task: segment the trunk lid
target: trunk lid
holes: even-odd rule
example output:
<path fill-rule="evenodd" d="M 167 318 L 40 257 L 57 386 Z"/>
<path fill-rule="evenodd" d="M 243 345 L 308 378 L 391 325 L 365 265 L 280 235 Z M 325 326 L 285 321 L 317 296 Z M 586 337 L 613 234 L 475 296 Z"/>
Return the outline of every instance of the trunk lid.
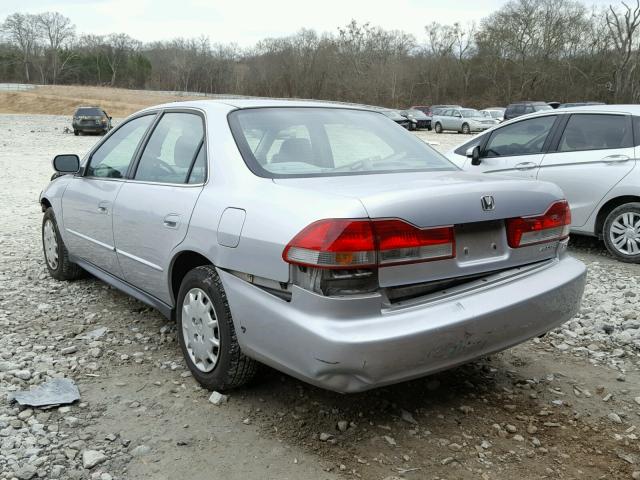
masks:
<path fill-rule="evenodd" d="M 561 190 L 553 184 L 529 180 L 473 174 L 457 171 L 449 172 L 420 172 L 312 178 L 277 179 L 273 182 L 290 187 L 359 199 L 371 218 L 400 218 L 420 228 L 453 225 L 455 230 L 456 256 L 451 259 L 382 267 L 378 272 L 380 287 L 388 287 L 420 283 L 499 271 L 555 257 L 558 242 L 512 249 L 508 246 L 504 219 L 543 214 L 554 201 L 563 198 Z M 493 208 L 483 207 L 482 197 L 493 197 Z"/>

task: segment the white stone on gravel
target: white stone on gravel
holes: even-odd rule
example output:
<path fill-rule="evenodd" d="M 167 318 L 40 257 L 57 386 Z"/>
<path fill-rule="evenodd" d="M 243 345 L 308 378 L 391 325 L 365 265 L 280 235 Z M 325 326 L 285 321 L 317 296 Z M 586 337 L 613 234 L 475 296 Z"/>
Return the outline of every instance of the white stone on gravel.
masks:
<path fill-rule="evenodd" d="M 216 391 L 214 391 L 210 396 L 208 401 L 217 406 L 227 402 L 228 400 L 228 396 L 220 393 Z"/>
<path fill-rule="evenodd" d="M 96 466 L 105 462 L 109 458 L 105 454 L 99 451 L 95 450 L 84 450 L 82 453 L 82 464 L 85 469 L 90 469 Z"/>

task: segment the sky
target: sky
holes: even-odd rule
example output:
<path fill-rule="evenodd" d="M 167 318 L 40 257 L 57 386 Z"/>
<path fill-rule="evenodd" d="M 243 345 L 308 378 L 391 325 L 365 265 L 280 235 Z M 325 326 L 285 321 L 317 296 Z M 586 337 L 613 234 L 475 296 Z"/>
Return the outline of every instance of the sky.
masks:
<path fill-rule="evenodd" d="M 419 40 L 424 37 L 424 26 L 434 21 L 442 23 L 466 23 L 480 20 L 504 4 L 505 0 L 261 0 L 0 0 L 0 21 L 12 13 L 38 13 L 44 11 L 58 11 L 71 19 L 79 33 L 105 34 L 121 31 L 145 42 L 182 37 L 208 36 L 212 42 L 235 43 L 242 47 L 252 46 L 263 38 L 286 36 L 304 28 L 312 28 L 320 32 L 336 33 L 338 27 L 346 25 L 353 19 L 361 23 L 367 22 L 388 30 L 397 29 L 413 34 Z M 593 0 L 589 3 L 607 4 L 619 0 Z"/>

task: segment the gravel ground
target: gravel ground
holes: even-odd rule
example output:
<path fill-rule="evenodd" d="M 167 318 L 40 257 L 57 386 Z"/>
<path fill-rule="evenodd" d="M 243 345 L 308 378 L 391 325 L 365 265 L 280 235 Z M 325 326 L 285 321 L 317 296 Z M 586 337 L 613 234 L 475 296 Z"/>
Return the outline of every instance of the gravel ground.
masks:
<path fill-rule="evenodd" d="M 3 173 L 0 246 L 0 479 L 172 479 L 176 478 L 275 479 L 501 479 L 640 478 L 640 452 L 637 427 L 640 423 L 640 320 L 638 306 L 640 266 L 616 263 L 597 241 L 573 238 L 571 252 L 589 265 L 588 284 L 580 314 L 556 331 L 506 352 L 431 377 L 348 397 L 321 390 L 267 369 L 254 385 L 232 393 L 227 402 L 216 406 L 190 376 L 182 360 L 173 327 L 155 311 L 92 278 L 69 283 L 56 282 L 47 275 L 40 244 L 41 213 L 36 198 L 52 172 L 49 162 L 55 153 L 84 153 L 99 137 L 63 134 L 68 118 L 47 116 L 0 115 L 0 169 Z M 20 408 L 6 400 L 7 393 L 32 387 L 54 377 L 70 377 L 79 385 L 81 401 L 70 406 L 43 410 Z M 436 148 L 447 149 L 468 137 L 420 132 L 420 138 L 439 142 Z"/>

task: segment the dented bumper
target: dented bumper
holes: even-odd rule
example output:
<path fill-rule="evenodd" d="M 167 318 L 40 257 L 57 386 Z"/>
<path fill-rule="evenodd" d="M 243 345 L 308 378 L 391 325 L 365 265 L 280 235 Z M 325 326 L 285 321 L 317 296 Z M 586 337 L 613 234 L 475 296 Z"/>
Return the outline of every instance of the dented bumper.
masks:
<path fill-rule="evenodd" d="M 569 256 L 481 281 L 476 285 L 468 285 L 436 297 L 426 298 L 387 308 L 379 294 L 345 298 L 326 297 L 295 287 L 290 303 L 278 298 L 224 271 L 219 270 L 229 301 L 239 342 L 246 354 L 266 364 L 312 384 L 339 392 L 356 392 L 416 378 L 465 363 L 481 356 L 503 350 L 546 332 L 570 319 L 578 310 L 584 287 L 586 270 L 582 263 Z"/>

